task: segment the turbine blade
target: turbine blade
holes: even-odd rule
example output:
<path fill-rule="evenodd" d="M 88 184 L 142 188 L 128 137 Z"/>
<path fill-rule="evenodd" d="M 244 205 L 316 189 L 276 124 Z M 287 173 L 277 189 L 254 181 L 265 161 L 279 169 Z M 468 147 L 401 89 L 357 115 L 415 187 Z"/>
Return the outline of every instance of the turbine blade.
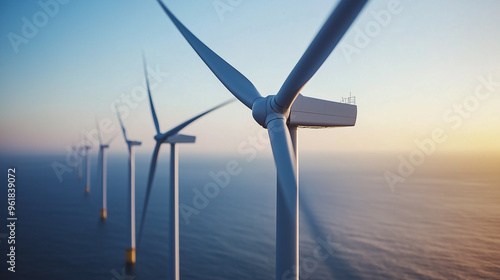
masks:
<path fill-rule="evenodd" d="M 210 69 L 216 76 L 233 95 L 249 108 L 251 109 L 254 101 L 261 96 L 260 94 L 253 84 L 242 74 L 209 48 L 187 29 L 170 11 L 163 3 L 161 0 L 157 0 L 165 12 L 191 46 Z"/>
<path fill-rule="evenodd" d="M 276 236 L 276 279 L 282 279 L 282 276 L 293 267 L 297 268 L 298 262 L 298 193 L 297 170 L 294 157 L 295 155 L 288 127 L 286 125 L 286 119 L 278 118 L 271 121 L 267 125 L 277 172 L 278 183 L 277 188 Z"/>
<path fill-rule="evenodd" d="M 200 114 L 184 122 L 163 134 L 161 139 L 164 140 L 168 137 L 173 135 L 179 132 L 184 128 L 193 122 L 205 115 L 228 104 L 235 101 L 234 99 L 231 99 L 220 104 Z"/>
<path fill-rule="evenodd" d="M 147 69 L 147 65 L 144 53 L 142 54 L 144 71 L 146 82 L 147 90 L 149 98 L 151 111 L 152 113 L 154 123 L 157 134 L 160 134 L 160 129 L 159 124 L 155 110 L 152 99 L 149 82 L 148 74 Z"/>
<path fill-rule="evenodd" d="M 146 214 L 149 201 L 149 197 L 151 192 L 157 161 L 161 144 L 161 142 L 157 140 L 152 157 L 152 159 L 150 169 L 147 186 L 145 199 L 142 214 L 141 221 L 139 229 L 137 242 L 139 246 L 142 237 Z"/>
<path fill-rule="evenodd" d="M 118 134 L 119 133 L 115 133 L 115 134 L 111 136 L 111 137 L 107 143 L 107 145 L 111 144 L 111 142 L 115 139 Z"/>
<path fill-rule="evenodd" d="M 307 198 L 307 193 L 306 189 L 301 189 L 300 200 L 300 213 L 303 215 L 299 221 L 305 221 L 305 223 L 308 227 L 310 231 L 310 236 L 315 242 L 319 239 L 323 240 L 333 238 L 331 239 L 336 240 L 334 232 L 330 230 L 325 231 L 320 225 L 311 208 L 311 205 L 315 207 L 315 204 Z M 352 264 L 334 251 L 330 252 L 329 257 L 322 260 L 329 272 L 330 276 L 328 279 L 360 279 L 362 278 Z M 334 250 L 337 248 L 331 247 Z"/>
<path fill-rule="evenodd" d="M 98 122 L 96 117 L 95 119 L 97 132 L 98 134 L 99 144 L 102 144 L 102 138 L 101 136 L 99 123 Z"/>
<path fill-rule="evenodd" d="M 119 108 L 115 106 L 117 114 L 118 119 L 121 127 L 124 138 L 127 143 L 128 141 L 126 134 L 126 131 L 122 121 L 120 113 L 118 109 Z"/>
<path fill-rule="evenodd" d="M 299 61 L 289 75 L 276 96 L 275 100 L 278 105 L 284 108 L 289 108 L 303 87 L 317 71 L 328 57 L 356 18 L 368 0 L 342 0 L 331 14 Z"/>

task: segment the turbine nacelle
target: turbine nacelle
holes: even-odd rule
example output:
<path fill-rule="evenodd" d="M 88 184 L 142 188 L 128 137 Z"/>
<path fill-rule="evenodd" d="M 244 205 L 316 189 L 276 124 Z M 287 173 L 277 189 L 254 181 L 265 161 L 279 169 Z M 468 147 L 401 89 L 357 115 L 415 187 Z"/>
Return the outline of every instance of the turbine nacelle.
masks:
<path fill-rule="evenodd" d="M 138 141 L 136 141 L 128 140 L 127 143 L 127 145 L 132 146 L 138 146 L 142 145 L 142 142 Z"/>
<path fill-rule="evenodd" d="M 299 94 L 290 108 L 286 109 L 277 104 L 275 95 L 260 98 L 256 99 L 252 105 L 252 114 L 257 123 L 267 129 L 267 124 L 271 121 L 277 118 L 283 118 L 287 119 L 287 124 L 292 127 L 299 127 L 320 128 L 333 127 L 354 126 L 357 118 L 357 106 L 355 105 L 324 100 L 308 97 Z"/>
<path fill-rule="evenodd" d="M 173 134 L 166 132 L 168 133 L 154 135 L 154 139 L 159 143 L 170 143 L 168 144 L 177 143 L 195 143 L 196 137 L 197 136 L 186 135 L 177 133 Z"/>
<path fill-rule="evenodd" d="M 288 125 L 294 127 L 324 128 L 331 127 L 337 127 L 354 126 L 357 118 L 357 106 L 350 104 L 324 100 L 308 97 L 299 94 L 291 107 L 291 111 L 288 120 Z"/>
<path fill-rule="evenodd" d="M 187 135 L 181 134 L 176 134 L 167 138 L 164 142 L 165 143 L 169 143 L 173 144 L 178 143 L 195 143 L 196 139 L 196 136 Z"/>

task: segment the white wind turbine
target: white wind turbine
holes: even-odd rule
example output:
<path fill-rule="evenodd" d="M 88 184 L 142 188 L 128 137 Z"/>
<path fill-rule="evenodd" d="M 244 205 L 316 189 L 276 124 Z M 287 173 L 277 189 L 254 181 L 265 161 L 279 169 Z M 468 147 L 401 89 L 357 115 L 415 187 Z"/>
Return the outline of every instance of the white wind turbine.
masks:
<path fill-rule="evenodd" d="M 129 158 L 129 191 L 128 196 L 129 208 L 127 212 L 128 217 L 128 225 L 130 229 L 129 233 L 128 238 L 130 242 L 130 248 L 126 248 L 126 262 L 130 264 L 135 264 L 136 260 L 136 248 L 135 225 L 135 161 L 134 146 L 140 146 L 142 143 L 139 141 L 132 141 L 127 138 L 126 131 L 121 118 L 118 108 L 116 108 L 118 118 L 123 134 L 126 143 L 128 148 Z"/>
<path fill-rule="evenodd" d="M 98 134 L 99 143 L 99 147 L 98 160 L 99 161 L 98 168 L 98 173 L 100 177 L 101 181 L 102 195 L 102 208 L 100 214 L 101 219 L 107 219 L 107 158 L 106 149 L 109 148 L 109 144 L 113 141 L 116 134 L 106 143 L 103 143 L 99 124 L 96 118 L 96 126 Z"/>
<path fill-rule="evenodd" d="M 181 143 L 194 143 L 197 137 L 187 135 L 179 134 L 180 131 L 193 122 L 205 115 L 235 100 L 229 100 L 206 111 L 186 121 L 164 133 L 161 133 L 152 98 L 149 83 L 146 60 L 143 55 L 144 71 L 153 120 L 157 134 L 154 137 L 156 143 L 153 154 L 150 168 L 143 212 L 138 237 L 138 244 L 141 241 L 148 203 L 154 177 L 160 146 L 165 143 L 170 144 L 170 176 L 169 199 L 169 218 L 170 222 L 169 231 L 169 247 L 167 271 L 168 275 L 168 279 L 179 279 L 179 215 L 178 211 L 179 207 L 178 198 L 179 200 L 178 189 L 179 184 L 178 179 L 178 152 L 176 148 L 176 144 Z"/>
<path fill-rule="evenodd" d="M 257 123 L 267 129 L 269 134 L 277 173 L 276 255 L 276 279 L 299 279 L 298 244 L 299 240 L 298 201 L 298 164 L 297 127 L 314 127 L 319 128 L 355 125 L 357 110 L 355 105 L 346 104 L 311 98 L 300 95 L 300 91 L 321 66 L 349 28 L 368 0 L 341 0 L 318 33 L 288 77 L 277 94 L 263 97 L 249 80 L 204 44 L 181 23 L 160 0 L 157 0 L 163 9 L 194 50 L 229 91 L 245 105 L 252 110 L 252 114 Z"/>

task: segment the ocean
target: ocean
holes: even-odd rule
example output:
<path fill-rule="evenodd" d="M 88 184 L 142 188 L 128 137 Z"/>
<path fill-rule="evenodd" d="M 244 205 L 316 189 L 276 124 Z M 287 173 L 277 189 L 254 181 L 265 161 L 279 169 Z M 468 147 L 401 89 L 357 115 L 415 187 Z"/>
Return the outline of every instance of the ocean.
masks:
<path fill-rule="evenodd" d="M 500 279 L 500 156 L 496 154 L 437 154 L 429 157 L 401 182 L 391 188 L 384 175 L 388 171 L 397 174 L 401 161 L 398 154 L 333 153 L 300 155 L 300 264 L 301 279 Z M 0 164 L 3 173 L 10 167 L 16 167 L 16 228 L 15 273 L 8 271 L 7 206 L 7 180 L 5 180 L 0 203 L 2 224 L 0 232 L 0 279 L 101 279 L 105 280 L 138 279 L 166 279 L 168 216 L 168 150 L 161 154 L 152 193 L 142 242 L 137 249 L 137 264 L 131 268 L 124 264 L 126 240 L 127 154 L 111 154 L 108 158 L 108 220 L 100 221 L 101 192 L 96 173 L 96 154 L 92 155 L 92 182 L 90 195 L 84 193 L 85 179 L 78 179 L 76 172 L 65 173 L 60 183 L 51 166 L 54 161 L 64 162 L 64 155 L 2 156 Z M 182 212 L 180 219 L 180 279 L 274 279 L 275 257 L 275 218 L 276 180 L 274 163 L 269 155 L 250 160 L 237 156 L 205 156 L 197 158 L 180 150 L 180 202 L 184 208 L 193 207 L 194 212 Z M 229 161 L 236 161 L 242 172 L 230 178 L 228 185 L 210 194 L 202 208 L 196 208 L 193 199 L 198 191 L 203 192 L 205 185 L 215 182 L 210 172 L 216 174 L 224 170 Z M 140 222 L 150 158 L 150 154 L 138 154 L 136 158 L 136 194 L 137 226 Z"/>

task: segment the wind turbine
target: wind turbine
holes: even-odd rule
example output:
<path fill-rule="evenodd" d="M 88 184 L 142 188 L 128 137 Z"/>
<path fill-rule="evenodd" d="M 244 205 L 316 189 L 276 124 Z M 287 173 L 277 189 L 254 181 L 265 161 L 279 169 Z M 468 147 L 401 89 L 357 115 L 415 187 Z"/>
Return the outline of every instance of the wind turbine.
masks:
<path fill-rule="evenodd" d="M 145 200 L 139 232 L 138 241 L 140 243 L 142 236 L 143 228 L 145 220 L 148 203 L 160 148 L 162 144 L 166 143 L 170 144 L 170 166 L 169 215 L 170 225 L 169 240 L 170 250 L 168 256 L 168 263 L 167 268 L 168 274 L 168 279 L 179 279 L 179 215 L 178 211 L 179 207 L 178 202 L 178 152 L 176 148 L 176 144 L 185 143 L 194 143 L 196 138 L 195 136 L 179 134 L 182 129 L 203 116 L 213 111 L 234 101 L 235 100 L 229 100 L 206 111 L 186 121 L 164 133 L 161 133 L 158 120 L 153 103 L 149 84 L 146 61 L 143 55 L 144 71 L 153 120 L 157 134 L 154 137 L 156 143 L 152 158 L 150 169 Z"/>
<path fill-rule="evenodd" d="M 101 219 L 107 219 L 107 158 L 106 149 L 109 148 L 109 144 L 113 141 L 116 134 L 109 140 L 107 144 L 103 143 L 99 124 L 96 118 L 96 126 L 98 134 L 99 144 L 99 148 L 98 159 L 99 163 L 98 170 L 100 177 L 101 181 L 102 193 L 102 208 L 100 214 Z"/>
<path fill-rule="evenodd" d="M 130 229 L 130 235 L 128 236 L 130 241 L 130 248 L 126 248 L 126 262 L 130 264 L 135 264 L 136 260 L 136 249 L 135 226 L 135 165 L 134 146 L 140 146 L 142 143 L 139 141 L 133 141 L 128 139 L 126 135 L 126 131 L 121 118 L 118 108 L 116 108 L 118 118 L 123 134 L 126 143 L 128 148 L 129 156 L 129 194 L 128 198 L 129 202 L 128 220 Z"/>
<path fill-rule="evenodd" d="M 297 127 L 313 127 L 317 128 L 345 126 L 354 126 L 358 108 L 354 105 L 321 100 L 300 95 L 300 91 L 321 66 L 349 28 L 368 0 L 341 0 L 287 78 L 277 94 L 263 97 L 249 80 L 209 48 L 187 29 L 171 12 L 162 1 L 158 1 L 164 11 L 191 46 L 205 63 L 230 92 L 245 105 L 252 110 L 252 114 L 256 122 L 268 130 L 277 172 L 276 257 L 276 279 L 299 279 L 298 247 L 299 238 L 298 203 L 298 141 Z"/>

